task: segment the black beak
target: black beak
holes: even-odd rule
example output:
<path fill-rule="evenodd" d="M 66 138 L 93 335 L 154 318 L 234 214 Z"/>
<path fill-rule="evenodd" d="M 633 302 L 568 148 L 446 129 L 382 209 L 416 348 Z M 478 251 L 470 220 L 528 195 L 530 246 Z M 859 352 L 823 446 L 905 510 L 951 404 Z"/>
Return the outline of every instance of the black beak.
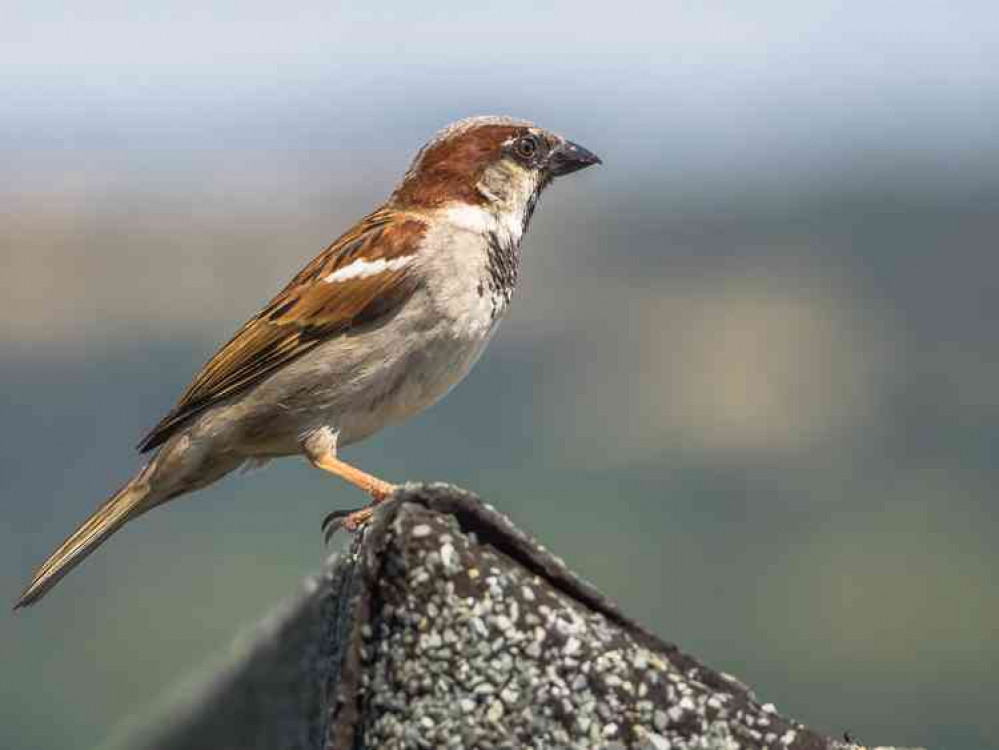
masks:
<path fill-rule="evenodd" d="M 600 158 L 593 153 L 579 145 L 569 141 L 566 141 L 553 150 L 548 161 L 548 172 L 554 176 L 561 176 L 569 174 L 593 165 L 602 163 Z"/>

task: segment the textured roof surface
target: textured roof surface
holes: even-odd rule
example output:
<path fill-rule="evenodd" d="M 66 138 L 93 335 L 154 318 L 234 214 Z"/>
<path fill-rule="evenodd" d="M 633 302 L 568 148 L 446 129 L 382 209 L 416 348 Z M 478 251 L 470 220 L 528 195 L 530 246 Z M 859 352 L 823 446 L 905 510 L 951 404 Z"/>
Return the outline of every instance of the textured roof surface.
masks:
<path fill-rule="evenodd" d="M 614 605 L 506 519 L 468 493 L 443 485 L 406 486 L 344 557 L 334 559 L 320 579 L 310 582 L 307 592 L 266 624 L 226 668 L 143 728 L 125 734 L 114 746 L 170 750 L 193 748 L 338 748 L 416 749 L 568 748 L 661 750 L 684 748 L 847 748 L 846 744 L 818 735 L 759 700 L 737 679 L 706 667 L 627 619 Z"/>

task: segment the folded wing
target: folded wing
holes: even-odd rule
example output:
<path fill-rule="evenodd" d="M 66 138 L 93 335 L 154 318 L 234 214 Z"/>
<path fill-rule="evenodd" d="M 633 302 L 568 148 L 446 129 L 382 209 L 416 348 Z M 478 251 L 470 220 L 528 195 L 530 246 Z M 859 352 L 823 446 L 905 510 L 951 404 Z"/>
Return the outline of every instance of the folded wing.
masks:
<path fill-rule="evenodd" d="M 416 285 L 413 262 L 427 227 L 419 218 L 382 208 L 362 220 L 304 268 L 264 309 L 245 324 L 226 345 L 221 348 L 196 376 L 177 404 L 138 445 L 143 453 L 160 445 L 193 416 L 255 384 L 278 368 L 311 350 L 331 337 L 342 334 L 354 326 L 374 321 L 398 308 L 412 293 Z"/>

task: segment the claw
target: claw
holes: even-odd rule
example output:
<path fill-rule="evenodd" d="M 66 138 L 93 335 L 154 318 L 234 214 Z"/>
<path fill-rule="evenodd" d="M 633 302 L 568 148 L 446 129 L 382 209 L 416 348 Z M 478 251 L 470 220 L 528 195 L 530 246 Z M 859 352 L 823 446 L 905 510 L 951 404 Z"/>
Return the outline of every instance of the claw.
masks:
<path fill-rule="evenodd" d="M 382 483 L 383 486 L 369 488 L 369 493 L 372 498 L 372 503 L 360 509 L 332 511 L 325 516 L 321 524 L 321 528 L 323 532 L 325 544 L 328 545 L 331 538 L 339 529 L 343 528 L 352 533 L 357 531 L 369 521 L 377 505 L 382 502 L 397 488 L 393 485 Z"/>
<path fill-rule="evenodd" d="M 321 524 L 325 544 L 328 545 L 331 538 L 342 528 L 352 533 L 356 532 L 368 522 L 376 509 L 376 505 L 372 504 L 359 509 L 333 511 L 326 515 Z"/>
<path fill-rule="evenodd" d="M 336 510 L 327 514 L 322 521 L 321 526 L 322 530 L 326 531 L 328 526 L 334 522 L 339 520 L 347 516 L 356 511 L 356 509 L 352 510 Z"/>
<path fill-rule="evenodd" d="M 349 516 L 359 511 L 358 510 L 341 510 L 333 511 L 326 515 L 321 524 L 324 538 L 324 542 L 327 546 L 331 539 L 340 529 L 347 526 L 346 521 Z"/>

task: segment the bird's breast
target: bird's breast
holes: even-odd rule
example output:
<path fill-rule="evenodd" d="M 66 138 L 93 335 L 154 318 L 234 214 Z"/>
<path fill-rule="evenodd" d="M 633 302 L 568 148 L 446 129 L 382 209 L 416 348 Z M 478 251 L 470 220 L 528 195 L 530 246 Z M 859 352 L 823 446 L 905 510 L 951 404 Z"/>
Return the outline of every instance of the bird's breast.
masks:
<path fill-rule="evenodd" d="M 426 285 L 431 298 L 442 319 L 450 324 L 454 336 L 470 340 L 488 339 L 509 306 L 519 275 L 519 234 L 511 235 L 506 226 L 484 209 L 465 207 L 458 212 L 460 220 L 443 222 L 428 235 L 425 271 Z"/>
<path fill-rule="evenodd" d="M 402 311 L 381 327 L 366 334 L 364 345 L 348 350 L 348 341 L 332 342 L 323 354 L 323 363 L 330 368 L 328 381 L 336 396 L 331 401 L 342 444 L 356 441 L 387 424 L 403 420 L 437 401 L 466 376 L 486 348 L 508 306 L 515 274 L 508 266 L 497 269 L 488 238 L 464 229 L 440 224 L 427 233 L 418 272 L 421 278 L 420 289 L 410 298 Z M 354 396 L 344 400 L 344 385 Z"/>

